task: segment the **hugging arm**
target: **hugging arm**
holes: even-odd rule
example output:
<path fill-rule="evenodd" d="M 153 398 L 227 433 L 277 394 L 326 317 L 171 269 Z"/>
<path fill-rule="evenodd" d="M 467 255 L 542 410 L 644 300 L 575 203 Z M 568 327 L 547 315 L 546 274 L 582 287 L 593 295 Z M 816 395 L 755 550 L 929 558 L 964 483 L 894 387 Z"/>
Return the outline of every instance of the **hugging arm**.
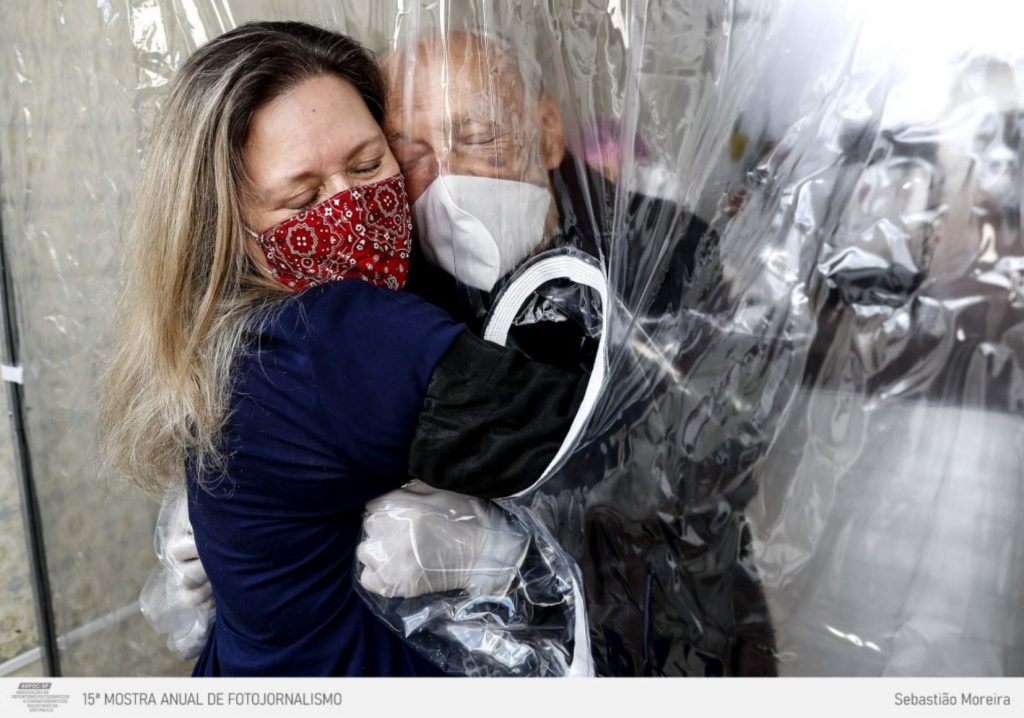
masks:
<path fill-rule="evenodd" d="M 436 488 L 488 498 L 508 496 L 531 486 L 542 476 L 564 440 L 580 406 L 587 383 L 585 376 L 572 374 L 526 358 L 522 353 L 488 342 L 464 331 L 454 342 L 433 371 L 410 451 L 409 474 Z"/>
<path fill-rule="evenodd" d="M 410 473 L 440 488 L 486 497 L 506 495 L 531 485 L 539 478 L 556 453 L 574 417 L 586 380 L 527 359 L 522 355 L 461 332 L 437 364 L 430 378 L 423 409 L 417 421 L 410 461 Z M 412 596 L 443 590 L 466 590 L 493 595 L 505 591 L 522 563 L 529 539 L 520 526 L 488 501 L 442 491 L 432 493 L 420 484 L 419 488 L 401 489 L 372 503 L 368 508 L 377 521 L 366 525 L 367 536 L 361 549 L 368 589 L 381 594 Z M 143 593 L 143 611 L 156 630 L 169 635 L 169 646 L 184 658 L 194 657 L 203 646 L 214 615 L 213 602 L 188 520 L 184 491 L 167 497 L 156 534 L 160 562 Z M 396 533 L 397 519 L 413 533 Z"/>

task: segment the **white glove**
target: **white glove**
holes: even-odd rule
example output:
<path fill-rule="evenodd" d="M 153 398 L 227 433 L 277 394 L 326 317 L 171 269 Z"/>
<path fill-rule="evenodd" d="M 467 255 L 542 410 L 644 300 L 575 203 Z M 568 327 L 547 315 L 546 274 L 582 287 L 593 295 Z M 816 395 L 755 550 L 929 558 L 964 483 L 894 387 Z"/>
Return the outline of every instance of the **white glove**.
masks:
<path fill-rule="evenodd" d="M 171 572 L 178 595 L 178 601 L 181 606 L 200 606 L 211 599 L 212 591 L 206 572 L 200 560 L 193 531 L 188 514 L 186 493 L 177 492 L 165 498 L 156 527 L 154 541 L 158 560 Z"/>
<path fill-rule="evenodd" d="M 184 660 L 196 657 L 204 647 L 215 617 L 215 608 L 210 584 L 199 557 L 187 509 L 187 495 L 183 490 L 178 490 L 168 494 L 163 501 L 154 534 L 155 551 L 159 562 L 150 575 L 140 595 L 140 609 L 153 629 L 160 633 L 168 633 L 167 646 Z"/>
<path fill-rule="evenodd" d="M 364 566 L 358 578 L 364 589 L 386 597 L 411 597 L 443 591 L 463 590 L 474 596 L 502 596 L 507 592 L 526 554 L 530 538 L 524 527 L 490 501 L 451 492 L 433 489 L 417 480 L 368 503 L 363 525 L 364 535 L 355 555 Z"/>

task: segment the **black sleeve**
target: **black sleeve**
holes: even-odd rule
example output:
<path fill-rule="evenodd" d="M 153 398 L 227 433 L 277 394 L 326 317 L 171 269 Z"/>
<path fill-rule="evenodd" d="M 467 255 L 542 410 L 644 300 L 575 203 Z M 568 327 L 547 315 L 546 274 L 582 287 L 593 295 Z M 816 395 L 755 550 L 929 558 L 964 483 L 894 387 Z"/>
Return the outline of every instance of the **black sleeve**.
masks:
<path fill-rule="evenodd" d="M 629 277 L 653 277 L 656 292 L 645 298 L 633 293 L 639 290 L 648 291 L 644 282 L 637 282 L 631 293 L 626 287 L 618 289 L 629 308 L 644 314 L 665 315 L 676 314 L 682 309 L 716 313 L 728 308 L 730 292 L 724 278 L 719 235 L 701 218 L 672 201 L 635 194 L 631 194 L 626 215 L 626 235 L 630 244 L 626 257 Z M 666 246 L 671 248 L 668 258 L 660 256 Z"/>
<path fill-rule="evenodd" d="M 508 496 L 532 485 L 552 460 L 565 437 L 581 403 L 588 379 L 527 358 L 521 353 L 480 339 L 464 331 L 434 368 L 410 451 L 410 476 L 441 489 L 488 498 Z"/>
<path fill-rule="evenodd" d="M 654 234 L 653 236 L 673 237 L 674 246 L 666 275 L 654 304 L 654 311 L 676 313 L 681 309 L 690 309 L 715 313 L 726 310 L 729 304 L 730 290 L 724 277 L 719 235 L 697 216 L 685 211 L 677 211 L 667 217 L 670 226 L 663 235 Z"/>

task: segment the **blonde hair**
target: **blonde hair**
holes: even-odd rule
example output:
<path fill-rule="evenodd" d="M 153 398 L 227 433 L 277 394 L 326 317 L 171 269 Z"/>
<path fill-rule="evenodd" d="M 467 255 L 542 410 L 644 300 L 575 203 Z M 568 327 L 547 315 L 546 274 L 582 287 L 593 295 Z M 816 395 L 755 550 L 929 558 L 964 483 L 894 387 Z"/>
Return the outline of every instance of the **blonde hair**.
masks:
<path fill-rule="evenodd" d="M 247 186 L 240 156 L 252 114 L 265 103 L 312 76 L 336 75 L 354 85 L 379 124 L 383 121 L 383 82 L 371 55 L 350 38 L 303 23 L 266 23 L 246 24 L 211 41 L 189 57 L 172 86 L 163 114 L 149 142 L 127 238 L 126 283 L 115 313 L 116 338 L 101 381 L 100 427 L 105 460 L 114 471 L 154 495 L 183 480 L 186 459 L 192 462 L 197 476 L 220 473 L 225 467 L 221 434 L 230 408 L 233 366 L 245 349 L 247 331 L 290 291 L 262 272 L 250 258 L 240 200 Z"/>

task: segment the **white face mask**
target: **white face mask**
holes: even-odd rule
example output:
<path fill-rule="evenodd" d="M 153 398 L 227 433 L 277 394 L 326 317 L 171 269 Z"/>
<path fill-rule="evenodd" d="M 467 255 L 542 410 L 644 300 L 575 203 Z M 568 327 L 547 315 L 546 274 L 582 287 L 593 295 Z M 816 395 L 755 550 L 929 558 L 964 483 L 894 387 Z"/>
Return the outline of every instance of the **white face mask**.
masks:
<path fill-rule="evenodd" d="M 500 279 L 533 253 L 543 240 L 546 220 L 551 198 L 548 188 L 517 181 L 462 175 L 445 175 L 434 180 L 423 195 L 412 206 L 421 246 L 427 259 L 466 285 L 489 292 Z"/>

